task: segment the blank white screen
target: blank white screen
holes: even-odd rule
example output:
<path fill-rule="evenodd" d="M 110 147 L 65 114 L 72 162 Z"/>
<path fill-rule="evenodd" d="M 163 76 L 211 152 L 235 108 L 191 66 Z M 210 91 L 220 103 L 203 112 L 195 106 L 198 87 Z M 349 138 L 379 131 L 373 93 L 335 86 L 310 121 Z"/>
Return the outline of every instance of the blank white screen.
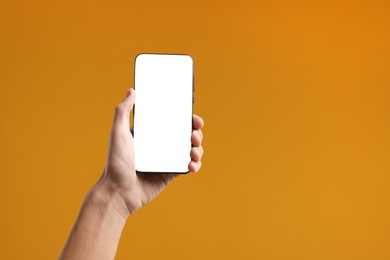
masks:
<path fill-rule="evenodd" d="M 149 172 L 182 173 L 188 172 L 188 166 L 190 159 L 192 124 L 193 73 L 193 62 L 191 57 L 187 55 L 145 54 L 141 54 L 137 56 L 135 64 L 135 85 L 136 97 L 134 115 L 134 132 L 135 166 L 137 171 L 142 172 Z"/>

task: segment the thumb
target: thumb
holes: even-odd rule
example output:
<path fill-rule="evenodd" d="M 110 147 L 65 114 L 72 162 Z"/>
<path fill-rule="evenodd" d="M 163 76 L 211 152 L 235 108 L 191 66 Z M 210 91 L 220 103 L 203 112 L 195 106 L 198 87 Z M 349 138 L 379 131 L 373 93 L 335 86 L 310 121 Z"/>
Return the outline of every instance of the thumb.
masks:
<path fill-rule="evenodd" d="M 123 102 L 119 103 L 115 109 L 115 113 L 114 122 L 115 124 L 119 123 L 120 124 L 125 123 L 128 127 L 129 123 L 129 119 L 131 110 L 132 111 L 135 101 L 135 89 L 131 88 L 127 90 L 126 97 L 121 101 Z"/>
<path fill-rule="evenodd" d="M 135 102 L 135 90 L 133 88 L 129 88 L 126 94 L 126 96 L 121 103 L 121 104 L 123 103 L 125 111 L 129 113 L 131 112 Z"/>

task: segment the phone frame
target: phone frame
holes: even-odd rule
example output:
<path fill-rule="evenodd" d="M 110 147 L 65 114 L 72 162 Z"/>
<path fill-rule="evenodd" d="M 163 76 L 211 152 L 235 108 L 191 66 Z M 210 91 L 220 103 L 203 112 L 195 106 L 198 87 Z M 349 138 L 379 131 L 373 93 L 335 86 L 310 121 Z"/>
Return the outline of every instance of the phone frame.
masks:
<path fill-rule="evenodd" d="M 195 85 L 194 65 L 194 61 L 192 56 L 188 54 L 178 53 L 138 53 L 134 59 L 134 79 L 133 77 L 134 83 L 134 90 L 136 90 L 135 82 L 136 72 L 136 61 L 138 57 L 138 56 L 146 54 L 149 55 L 149 54 L 154 55 L 184 55 L 190 57 L 192 61 L 192 106 L 191 113 L 192 111 L 191 117 L 192 127 L 192 131 L 194 130 L 193 118 L 194 106 L 194 94 L 195 88 L 194 83 Z M 139 174 L 187 174 L 191 171 L 189 169 L 185 172 L 149 172 L 139 171 L 135 169 L 136 173 Z M 133 108 L 133 120 L 132 124 L 133 130 L 132 136 L 133 134 L 133 138 L 135 137 L 134 130 L 135 125 L 134 124 L 135 120 L 134 119 L 135 117 L 136 101 Z M 191 147 L 193 147 L 192 142 L 191 143 Z M 192 136 L 192 132 L 191 133 Z"/>

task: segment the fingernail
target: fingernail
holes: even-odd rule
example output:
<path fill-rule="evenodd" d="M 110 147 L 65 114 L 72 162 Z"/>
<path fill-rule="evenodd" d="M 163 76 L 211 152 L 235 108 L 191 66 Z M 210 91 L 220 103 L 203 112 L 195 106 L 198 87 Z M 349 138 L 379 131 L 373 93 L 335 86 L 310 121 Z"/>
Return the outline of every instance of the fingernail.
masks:
<path fill-rule="evenodd" d="M 126 97 L 129 97 L 131 93 L 129 89 L 126 94 Z"/>

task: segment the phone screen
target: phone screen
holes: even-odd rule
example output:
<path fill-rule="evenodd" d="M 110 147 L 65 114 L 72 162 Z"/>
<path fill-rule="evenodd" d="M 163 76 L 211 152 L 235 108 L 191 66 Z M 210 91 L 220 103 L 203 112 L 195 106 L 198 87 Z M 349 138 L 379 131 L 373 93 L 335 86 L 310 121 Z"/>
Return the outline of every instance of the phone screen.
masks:
<path fill-rule="evenodd" d="M 188 173 L 188 165 L 190 161 L 193 102 L 193 60 L 189 55 L 167 54 L 139 54 L 135 61 L 135 83 L 136 99 L 134 109 L 134 139 L 135 167 L 137 172 L 162 173 Z"/>

